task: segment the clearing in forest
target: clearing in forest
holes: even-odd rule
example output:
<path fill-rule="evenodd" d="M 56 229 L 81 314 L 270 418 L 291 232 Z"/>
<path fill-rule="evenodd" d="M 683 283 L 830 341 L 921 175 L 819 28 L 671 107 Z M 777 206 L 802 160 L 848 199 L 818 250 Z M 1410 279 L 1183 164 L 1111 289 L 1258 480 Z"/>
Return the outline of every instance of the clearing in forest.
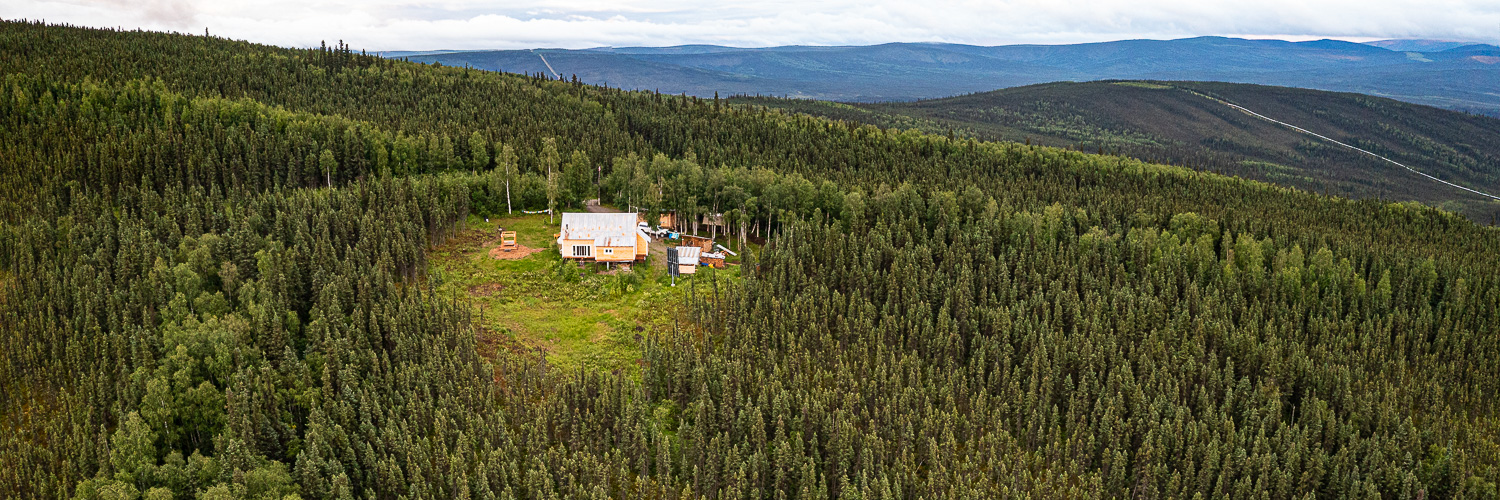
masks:
<path fill-rule="evenodd" d="M 690 280 L 731 279 L 738 277 L 737 267 L 678 279 L 675 289 L 655 255 L 650 262 L 633 264 L 630 270 L 605 270 L 595 264 L 581 267 L 574 263 L 563 263 L 553 244 L 558 225 L 548 223 L 546 215 L 520 215 L 489 219 L 471 216 L 464 231 L 433 251 L 431 257 L 438 288 L 446 296 L 465 295 L 473 305 L 481 353 L 492 358 L 502 349 L 524 356 L 544 356 L 553 366 L 608 371 L 633 369 L 641 358 L 640 343 L 648 334 L 670 332 L 681 318 Z M 510 252 L 499 252 L 497 227 L 518 231 L 518 248 Z"/>

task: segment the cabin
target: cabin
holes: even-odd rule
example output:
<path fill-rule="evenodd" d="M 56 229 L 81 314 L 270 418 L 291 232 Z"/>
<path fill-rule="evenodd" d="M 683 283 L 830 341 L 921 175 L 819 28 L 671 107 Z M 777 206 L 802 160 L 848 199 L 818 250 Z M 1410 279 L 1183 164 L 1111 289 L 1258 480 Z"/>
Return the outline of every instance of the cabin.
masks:
<path fill-rule="evenodd" d="M 563 213 L 560 232 L 557 241 L 562 258 L 584 261 L 627 263 L 646 259 L 651 239 L 638 224 L 634 213 Z"/>

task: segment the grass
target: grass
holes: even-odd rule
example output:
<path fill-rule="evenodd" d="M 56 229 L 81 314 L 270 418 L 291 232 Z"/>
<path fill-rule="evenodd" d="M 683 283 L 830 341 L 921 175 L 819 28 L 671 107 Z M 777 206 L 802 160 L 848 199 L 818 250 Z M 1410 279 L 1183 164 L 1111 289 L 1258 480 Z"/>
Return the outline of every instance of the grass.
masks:
<path fill-rule="evenodd" d="M 541 356 L 558 368 L 606 371 L 632 371 L 641 361 L 641 340 L 651 335 L 671 331 L 682 318 L 687 282 L 709 278 L 706 273 L 680 279 L 674 289 L 660 262 L 633 265 L 631 271 L 607 270 L 592 264 L 581 269 L 573 263 L 563 263 L 555 247 L 556 222 L 549 224 L 546 215 L 526 215 L 485 220 L 479 217 L 470 217 L 463 232 L 432 252 L 432 261 L 440 292 L 467 295 L 474 306 L 481 354 L 491 358 L 508 355 Z M 488 252 L 498 244 L 497 224 L 518 232 L 519 244 L 543 250 L 519 260 L 495 260 Z M 739 276 L 738 267 L 718 271 L 720 279 Z"/>

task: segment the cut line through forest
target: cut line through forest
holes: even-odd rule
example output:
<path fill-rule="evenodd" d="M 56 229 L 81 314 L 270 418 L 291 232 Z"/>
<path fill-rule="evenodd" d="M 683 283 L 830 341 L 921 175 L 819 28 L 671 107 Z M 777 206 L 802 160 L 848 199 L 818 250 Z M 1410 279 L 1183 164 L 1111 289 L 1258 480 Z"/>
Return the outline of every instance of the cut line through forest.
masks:
<path fill-rule="evenodd" d="M 1500 197 L 1453 183 L 1439 178 L 1375 153 L 1333 139 L 1328 137 L 1297 126 L 1268 117 L 1244 107 L 1227 101 L 1190 90 L 1184 89 L 1191 93 L 1217 102 L 1260 119 L 1284 126 L 1305 134 L 1313 136 L 1343 147 L 1380 159 L 1437 182 L 1469 192 L 1500 201 Z"/>

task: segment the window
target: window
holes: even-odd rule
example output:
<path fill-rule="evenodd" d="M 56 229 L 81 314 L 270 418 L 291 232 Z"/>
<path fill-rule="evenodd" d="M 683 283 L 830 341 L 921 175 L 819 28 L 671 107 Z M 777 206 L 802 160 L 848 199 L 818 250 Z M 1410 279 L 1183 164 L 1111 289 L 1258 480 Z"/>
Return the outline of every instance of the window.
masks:
<path fill-rule="evenodd" d="M 602 250 L 604 254 L 612 255 L 613 253 L 613 249 L 611 248 L 606 248 Z"/>
<path fill-rule="evenodd" d="M 592 247 L 585 245 L 578 245 L 573 247 L 572 255 L 575 257 L 588 257 L 592 255 Z"/>

